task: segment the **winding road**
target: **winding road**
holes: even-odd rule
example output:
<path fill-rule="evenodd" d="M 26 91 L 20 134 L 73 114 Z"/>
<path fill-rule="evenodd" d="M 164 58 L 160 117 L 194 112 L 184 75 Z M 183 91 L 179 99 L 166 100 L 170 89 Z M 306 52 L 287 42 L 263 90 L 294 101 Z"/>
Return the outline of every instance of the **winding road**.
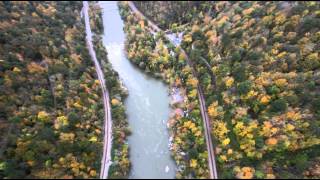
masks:
<path fill-rule="evenodd" d="M 104 125 L 104 134 L 103 151 L 103 155 L 101 163 L 100 178 L 102 179 L 106 179 L 108 175 L 109 166 L 111 165 L 111 161 L 112 131 L 112 121 L 110 104 L 109 99 L 109 93 L 106 87 L 104 75 L 102 69 L 98 60 L 97 60 L 95 51 L 93 47 L 92 40 L 92 33 L 90 25 L 90 19 L 88 11 L 89 11 L 89 6 L 87 1 L 83 1 L 83 9 L 82 11 L 85 19 L 86 39 L 88 49 L 91 57 L 94 63 L 100 85 L 102 90 L 104 109 L 105 114 Z"/>
<path fill-rule="evenodd" d="M 207 145 L 208 153 L 208 162 L 210 174 L 210 178 L 213 179 L 218 179 L 218 177 L 215 158 L 214 147 L 212 141 L 210 124 L 204 97 L 202 89 L 199 84 L 197 86 L 198 96 L 200 104 L 200 108 L 203 121 L 204 125 L 205 136 Z M 159 31 L 165 32 L 138 10 L 132 1 L 128 1 L 128 4 L 133 13 L 134 13 L 140 18 L 144 19 L 148 21 L 148 25 L 152 28 L 153 33 L 156 32 L 161 32 Z M 192 69 L 192 72 L 194 77 L 198 77 L 198 75 L 194 67 L 192 62 L 186 52 L 180 46 L 175 44 L 172 40 L 171 37 L 170 39 L 166 33 L 166 38 L 173 44 L 180 47 L 182 53 L 185 55 L 187 62 Z"/>

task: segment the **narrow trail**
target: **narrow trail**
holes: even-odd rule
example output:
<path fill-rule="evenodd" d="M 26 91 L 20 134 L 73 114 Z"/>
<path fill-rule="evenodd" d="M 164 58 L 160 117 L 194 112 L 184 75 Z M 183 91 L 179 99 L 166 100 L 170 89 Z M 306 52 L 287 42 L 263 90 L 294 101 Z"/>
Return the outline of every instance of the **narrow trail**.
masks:
<path fill-rule="evenodd" d="M 103 155 L 101 163 L 100 178 L 101 179 L 106 179 L 108 175 L 109 166 L 111 165 L 111 150 L 112 142 L 112 123 L 111 110 L 109 98 L 109 93 L 106 87 L 104 75 L 102 69 L 98 60 L 97 60 L 95 51 L 93 47 L 92 40 L 92 33 L 90 25 L 90 19 L 88 11 L 89 11 L 89 6 L 87 1 L 83 1 L 83 13 L 85 20 L 86 36 L 87 46 L 91 57 L 94 63 L 97 74 L 100 84 L 102 90 L 104 109 L 105 114 L 104 125 L 104 134 L 103 151 Z"/>
<path fill-rule="evenodd" d="M 200 108 L 203 121 L 204 125 L 205 135 L 207 145 L 208 153 L 208 162 L 210 174 L 210 178 L 213 179 L 218 179 L 215 157 L 214 149 L 212 141 L 210 124 L 204 97 L 202 89 L 199 84 L 197 86 L 198 96 L 200 104 Z M 151 31 L 156 32 L 165 32 L 138 10 L 132 1 L 128 1 L 128 4 L 133 13 L 139 17 L 139 18 L 144 19 L 148 21 L 148 25 L 152 28 Z M 196 71 L 192 62 L 186 52 L 178 45 L 176 47 L 180 47 L 182 53 L 185 55 L 187 62 L 192 69 L 193 76 L 197 78 L 198 78 L 198 75 Z M 166 34 L 166 37 L 170 42 L 176 46 L 175 44 Z"/>

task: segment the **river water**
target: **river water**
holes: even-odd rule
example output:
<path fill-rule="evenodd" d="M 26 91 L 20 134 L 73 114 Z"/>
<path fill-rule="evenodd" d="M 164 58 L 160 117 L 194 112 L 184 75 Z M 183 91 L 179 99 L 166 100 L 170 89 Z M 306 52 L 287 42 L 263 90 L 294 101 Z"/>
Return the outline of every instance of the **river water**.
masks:
<path fill-rule="evenodd" d="M 123 29 L 124 25 L 118 11 L 117 2 L 111 1 L 99 2 L 103 12 L 103 16 L 104 34 L 103 41 L 108 53 L 108 58 L 114 69 L 118 72 L 121 79 L 128 90 L 129 95 L 125 102 L 129 123 L 132 131 L 132 135 L 128 139 L 130 150 L 130 159 L 132 163 L 132 168 L 129 178 L 161 178 L 170 179 L 175 177 L 175 163 L 171 158 L 168 146 L 169 140 L 169 136 L 166 124 L 169 117 L 170 109 L 169 105 L 168 86 L 161 81 L 150 77 L 137 68 L 126 58 L 124 50 L 125 35 Z"/>

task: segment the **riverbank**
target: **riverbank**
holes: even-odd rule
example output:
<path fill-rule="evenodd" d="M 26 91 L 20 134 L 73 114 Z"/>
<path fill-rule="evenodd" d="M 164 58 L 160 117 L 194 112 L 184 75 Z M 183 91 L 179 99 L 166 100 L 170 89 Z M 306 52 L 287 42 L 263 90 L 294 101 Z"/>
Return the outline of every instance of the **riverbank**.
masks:
<path fill-rule="evenodd" d="M 199 2 L 198 7 L 206 7 L 210 9 L 197 11 L 195 5 L 192 12 L 180 12 L 181 16 L 177 15 L 178 10 L 172 7 L 181 6 L 180 2 L 171 2 L 167 4 L 160 2 L 156 3 L 140 3 L 139 10 L 155 21 L 154 23 L 171 27 L 185 18 L 192 17 L 183 31 L 184 34 L 181 45 L 192 58 L 194 68 L 198 75 L 198 84 L 202 86 L 203 96 L 208 106 L 208 112 L 212 128 L 211 132 L 214 138 L 219 174 L 219 178 L 314 178 L 320 175 L 316 173 L 319 166 L 316 153 L 319 155 L 319 134 L 317 128 L 319 113 L 319 63 L 315 63 L 319 54 L 315 44 L 319 44 L 319 26 L 317 26 L 319 19 L 316 9 L 319 9 L 319 3 L 311 2 L 269 2 L 265 3 L 255 2 Z M 167 14 L 170 9 L 175 11 L 171 14 Z M 189 16 L 194 12 L 196 16 Z"/>
<path fill-rule="evenodd" d="M 169 117 L 170 110 L 169 103 L 169 99 L 166 85 L 159 80 L 154 78 L 138 69 L 129 61 L 126 58 L 124 48 L 125 36 L 123 32 L 123 23 L 117 10 L 118 8 L 116 2 L 101 2 L 100 4 L 103 9 L 103 23 L 104 27 L 109 27 L 104 29 L 103 44 L 107 49 L 108 53 L 108 57 L 114 69 L 118 72 L 119 76 L 128 90 L 129 95 L 124 102 L 129 123 L 132 133 L 128 138 L 130 160 L 131 164 L 131 170 L 128 178 L 163 178 L 170 179 L 174 177 L 175 171 L 175 167 L 174 163 L 170 157 L 170 152 L 168 147 L 169 139 L 168 131 L 166 127 L 166 122 Z"/>
<path fill-rule="evenodd" d="M 107 55 L 108 55 L 107 51 L 103 43 L 103 39 L 104 29 L 103 24 L 102 9 L 99 3 L 90 3 L 90 8 L 89 15 L 91 20 L 90 22 L 90 26 L 93 30 L 93 39 L 94 49 L 96 53 L 97 58 L 100 63 L 105 77 L 109 77 L 104 81 L 110 94 L 111 105 L 112 123 L 112 144 L 110 156 L 111 160 L 110 167 L 109 169 L 105 170 L 103 164 L 100 171 L 104 173 L 99 175 L 102 178 L 127 178 L 129 174 L 130 166 L 129 156 L 128 151 L 129 151 L 129 147 L 127 143 L 127 138 L 131 132 L 129 127 L 125 110 L 124 102 L 128 94 L 126 89 L 120 81 L 118 73 L 113 69 Z M 109 163 L 104 161 L 103 161 L 105 163 Z"/>
<path fill-rule="evenodd" d="M 0 179 L 18 179 L 22 178 L 33 179 L 58 179 L 81 178 L 96 178 L 99 171 L 102 147 L 102 131 L 104 115 L 100 85 L 93 63 L 86 46 L 84 25 L 80 17 L 80 13 L 82 6 L 82 2 L 10 2 L 0 3 L 2 18 L 0 28 L 0 122 L 0 132 L 10 131 L 1 136 Z"/>
<path fill-rule="evenodd" d="M 134 15 L 130 14 L 129 8 L 126 3 L 120 3 L 122 17 L 125 22 L 125 31 L 127 36 L 126 45 L 126 49 L 128 52 L 128 57 L 133 63 L 138 64 L 144 63 L 146 65 L 141 68 L 148 72 L 155 72 L 161 74 L 161 77 L 172 87 L 176 87 L 182 90 L 184 97 L 183 96 L 184 101 L 177 104 L 177 108 L 175 108 L 169 121 L 169 126 L 171 134 L 171 141 L 170 148 L 178 167 L 176 178 L 185 178 L 196 177 L 201 178 L 209 177 L 206 147 L 205 140 L 202 133 L 203 130 L 201 117 L 197 95 L 197 80 L 193 77 L 191 69 L 188 65 L 184 56 L 181 52 L 179 48 L 174 48 L 174 46 L 167 41 L 163 34 L 158 33 L 154 36 L 151 32 L 146 21 L 137 20 Z"/>

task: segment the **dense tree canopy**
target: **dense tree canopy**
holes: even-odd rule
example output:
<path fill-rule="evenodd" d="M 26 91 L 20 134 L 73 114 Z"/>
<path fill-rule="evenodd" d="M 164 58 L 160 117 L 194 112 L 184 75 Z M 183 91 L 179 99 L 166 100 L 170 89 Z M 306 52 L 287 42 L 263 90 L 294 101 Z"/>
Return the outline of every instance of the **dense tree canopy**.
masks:
<path fill-rule="evenodd" d="M 183 55 L 179 55 L 179 49 L 170 49 L 171 45 L 164 39 L 163 35 L 153 36 L 147 27 L 139 25 L 137 17 L 129 13 L 128 7 L 123 2 L 121 12 L 127 25 L 126 30 L 128 37 L 127 45 L 128 55 L 130 59 L 148 71 L 162 73 L 168 83 L 179 82 L 187 91 L 187 95 L 193 106 L 197 107 L 197 92 L 193 85 L 199 83 L 203 89 L 211 122 L 215 145 L 220 177 L 229 178 L 282 178 L 299 177 L 304 178 L 319 177 L 319 147 L 320 143 L 319 130 L 319 84 L 319 16 L 320 4 L 316 2 L 201 2 L 190 12 L 180 11 L 181 4 L 190 4 L 194 2 L 165 2 L 147 3 L 135 2 L 139 10 L 161 27 L 166 28 L 175 32 L 176 24 L 188 23 L 183 27 L 179 28 L 179 32 L 183 32 L 182 48 L 186 50 L 192 61 L 199 76 L 196 80 L 186 73 L 189 68 Z M 177 177 L 204 177 L 202 173 L 207 161 L 191 158 L 194 152 L 185 145 L 181 146 L 188 155 L 185 159 L 190 160 L 189 169 L 178 170 Z M 178 135 L 174 142 L 178 144 L 188 142 L 185 138 L 182 142 L 186 129 L 182 133 L 179 126 L 173 126 L 172 131 Z M 201 157 L 201 151 L 197 151 L 195 157 Z M 179 159 L 176 159 L 179 166 L 184 168 Z M 183 123 L 186 118 L 181 118 L 177 123 Z M 180 153 L 174 154 L 174 158 L 179 157 Z M 168 50 L 169 57 L 165 57 Z M 190 140 L 196 140 L 189 136 Z M 196 118 L 200 119 L 199 113 Z"/>
<path fill-rule="evenodd" d="M 97 178 L 99 174 L 102 151 L 102 134 L 104 126 L 104 115 L 100 85 L 93 64 L 86 47 L 84 25 L 80 18 L 80 13 L 82 6 L 81 2 L 8 2 L 0 2 L 0 101 L 0 120 L 1 128 L 0 174 L 0 178 Z M 105 65 L 104 71 L 108 78 L 107 82 L 112 99 L 121 94 L 122 98 L 126 95 L 121 88 L 116 73 L 111 70 L 106 58 L 106 53 L 101 54 L 101 49 L 98 54 L 100 60 Z M 115 126 L 115 135 L 126 131 L 127 126 L 124 113 L 121 103 L 122 99 L 119 96 L 119 104 L 112 106 L 112 113 L 116 121 Z M 102 32 L 101 15 L 91 14 L 92 28 L 97 34 Z M 114 147 L 123 151 L 123 154 L 127 155 L 127 147 L 116 138 L 117 142 L 121 148 Z"/>

